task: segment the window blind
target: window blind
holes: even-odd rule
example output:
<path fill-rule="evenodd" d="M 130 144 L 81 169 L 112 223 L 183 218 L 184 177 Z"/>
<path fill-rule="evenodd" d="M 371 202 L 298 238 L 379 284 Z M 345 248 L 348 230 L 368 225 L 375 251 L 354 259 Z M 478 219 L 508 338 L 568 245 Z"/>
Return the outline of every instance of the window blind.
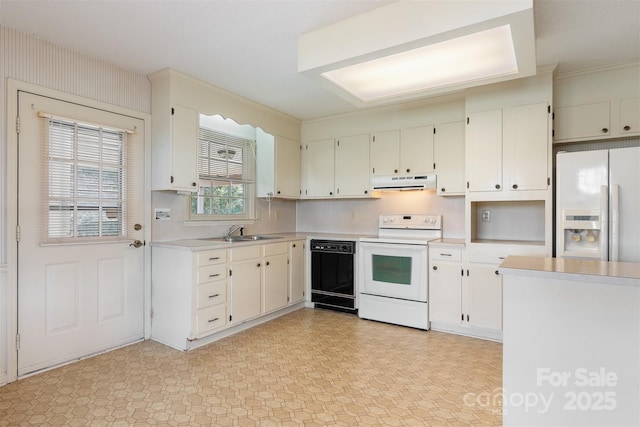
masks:
<path fill-rule="evenodd" d="M 43 188 L 44 196 L 44 243 L 54 243 L 125 239 L 127 234 L 127 132 L 58 118 L 48 118 L 48 130 L 44 164 L 45 168 Z"/>

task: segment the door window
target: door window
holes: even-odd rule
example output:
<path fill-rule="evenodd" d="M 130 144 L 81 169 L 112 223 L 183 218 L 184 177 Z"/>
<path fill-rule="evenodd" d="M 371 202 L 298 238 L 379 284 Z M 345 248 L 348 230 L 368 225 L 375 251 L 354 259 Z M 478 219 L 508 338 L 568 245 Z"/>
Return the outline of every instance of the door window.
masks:
<path fill-rule="evenodd" d="M 396 284 L 403 285 L 411 285 L 412 257 L 383 255 L 373 254 L 372 257 L 372 276 L 374 281 Z"/>

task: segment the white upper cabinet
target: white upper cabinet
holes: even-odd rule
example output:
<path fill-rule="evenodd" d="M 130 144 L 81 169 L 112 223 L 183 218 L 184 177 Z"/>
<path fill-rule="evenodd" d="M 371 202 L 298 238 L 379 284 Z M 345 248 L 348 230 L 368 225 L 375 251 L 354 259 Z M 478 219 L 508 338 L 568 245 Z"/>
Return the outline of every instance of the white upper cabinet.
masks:
<path fill-rule="evenodd" d="M 548 159 L 549 141 L 549 126 L 550 108 L 546 102 L 469 114 L 469 121 L 467 127 L 467 168 L 466 172 L 469 192 L 493 191 L 547 190 L 549 183 Z"/>
<path fill-rule="evenodd" d="M 603 137 L 610 135 L 610 102 L 601 102 L 590 104 L 573 106 L 556 108 L 555 113 L 555 130 L 554 135 L 556 141 L 562 140 L 591 139 Z"/>
<path fill-rule="evenodd" d="M 152 126 L 152 177 L 152 190 L 169 190 L 193 192 L 197 190 L 197 152 L 199 117 L 197 111 L 178 105 L 168 105 L 158 106 L 154 103 Z"/>
<path fill-rule="evenodd" d="M 421 126 L 410 128 L 402 129 L 400 133 L 400 174 L 422 175 L 434 172 L 434 126 Z"/>
<path fill-rule="evenodd" d="M 373 175 L 382 176 L 397 175 L 400 171 L 400 131 L 396 130 L 380 132 L 372 134 L 370 150 L 370 161 Z"/>
<path fill-rule="evenodd" d="M 434 126 L 427 126 L 413 127 L 375 133 L 372 137 L 371 144 L 371 166 L 372 174 L 378 176 L 403 175 L 420 175 L 434 172 Z"/>
<path fill-rule="evenodd" d="M 509 110 L 510 118 L 509 135 L 504 144 L 505 168 L 507 183 L 507 190 L 546 190 L 549 183 L 548 160 L 549 140 L 548 136 L 550 109 L 547 103 L 536 104 L 514 107 Z"/>
<path fill-rule="evenodd" d="M 467 120 L 466 139 L 466 166 L 467 186 L 470 191 L 502 191 L 502 141 L 503 137 L 502 120 L 502 109 L 496 109 L 482 112 L 470 113 Z"/>
<path fill-rule="evenodd" d="M 453 195 L 464 195 L 465 191 L 465 127 L 463 121 L 436 125 L 434 137 L 434 153 L 435 169 L 437 176 L 437 194 L 442 196 Z"/>
<path fill-rule="evenodd" d="M 335 142 L 333 138 L 311 141 L 304 144 L 302 155 L 303 181 L 303 197 L 333 197 L 334 193 L 334 150 Z"/>
<path fill-rule="evenodd" d="M 640 134 L 640 97 L 623 99 L 620 102 L 620 119 L 619 132 L 623 135 L 636 135 Z"/>
<path fill-rule="evenodd" d="M 336 141 L 335 154 L 335 186 L 336 196 L 341 197 L 347 197 L 352 196 L 356 197 L 369 195 L 371 191 L 369 168 L 369 134 L 338 138 Z"/>
<path fill-rule="evenodd" d="M 555 116 L 554 123 L 554 142 L 559 143 L 606 139 L 640 135 L 640 64 L 635 63 L 625 65 L 559 76 L 554 81 Z"/>
<path fill-rule="evenodd" d="M 257 197 L 299 198 L 301 193 L 301 148 L 299 142 L 280 136 L 275 137 L 257 131 Z"/>

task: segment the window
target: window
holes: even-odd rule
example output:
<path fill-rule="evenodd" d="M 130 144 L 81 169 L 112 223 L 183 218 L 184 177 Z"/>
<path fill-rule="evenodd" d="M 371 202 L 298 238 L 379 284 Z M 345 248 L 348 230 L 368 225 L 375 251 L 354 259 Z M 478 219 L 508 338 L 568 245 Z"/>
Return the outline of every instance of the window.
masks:
<path fill-rule="evenodd" d="M 254 149 L 254 141 L 247 139 L 227 134 L 201 126 L 199 130 L 198 147 L 198 166 L 199 184 L 197 194 L 191 195 L 190 206 L 190 219 L 197 219 L 220 220 L 253 219 L 254 179 L 255 162 Z"/>
<path fill-rule="evenodd" d="M 104 128 L 96 125 L 83 124 L 56 118 L 48 118 L 48 142 L 46 150 L 46 173 L 47 185 L 43 186 L 46 192 L 44 198 L 46 229 L 44 241 L 49 243 L 106 240 L 114 240 L 126 238 L 126 198 L 127 192 L 126 145 L 127 135 L 125 131 Z"/>

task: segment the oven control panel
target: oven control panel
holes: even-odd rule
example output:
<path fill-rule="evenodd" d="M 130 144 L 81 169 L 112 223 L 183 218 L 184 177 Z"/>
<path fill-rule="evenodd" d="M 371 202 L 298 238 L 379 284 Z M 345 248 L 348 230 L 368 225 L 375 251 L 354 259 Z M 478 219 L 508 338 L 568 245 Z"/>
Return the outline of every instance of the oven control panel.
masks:
<path fill-rule="evenodd" d="M 406 214 L 402 215 L 381 215 L 379 218 L 379 228 L 418 229 L 441 229 L 441 223 L 442 219 L 441 215 L 415 214 Z"/>

